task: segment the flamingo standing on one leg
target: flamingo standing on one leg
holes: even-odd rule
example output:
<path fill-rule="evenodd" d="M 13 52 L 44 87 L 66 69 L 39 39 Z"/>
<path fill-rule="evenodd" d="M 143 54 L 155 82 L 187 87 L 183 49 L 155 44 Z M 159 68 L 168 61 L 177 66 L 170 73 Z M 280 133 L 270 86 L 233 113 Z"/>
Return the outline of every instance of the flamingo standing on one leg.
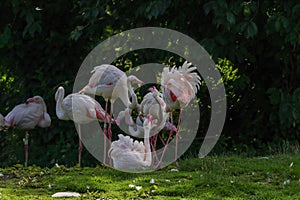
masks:
<path fill-rule="evenodd" d="M 152 158 L 150 144 L 149 139 L 151 130 L 153 126 L 153 121 L 151 115 L 147 115 L 147 116 L 143 124 L 144 132 L 144 142 L 133 141 L 133 139 L 128 136 L 125 136 L 121 134 L 118 134 L 119 140 L 112 142 L 111 148 L 110 148 L 108 153 L 110 158 L 112 158 L 114 168 L 121 170 L 127 171 L 144 170 L 148 168 L 152 165 Z"/>
<path fill-rule="evenodd" d="M 78 126 L 79 143 L 78 154 L 78 162 L 80 166 L 81 164 L 82 143 L 81 138 L 81 124 L 86 124 L 96 120 L 110 121 L 110 117 L 106 114 L 104 110 L 98 102 L 94 99 L 89 96 L 82 94 L 76 93 L 67 95 L 64 99 L 65 91 L 63 87 L 59 87 L 56 92 L 55 96 L 56 104 L 56 114 L 59 119 L 64 120 L 71 120 L 75 122 Z"/>
<path fill-rule="evenodd" d="M 196 67 L 189 67 L 193 64 L 185 61 L 182 66 L 176 69 L 174 65 L 171 69 L 169 67 L 165 67 L 162 73 L 161 84 L 164 98 L 166 102 L 167 106 L 167 111 L 171 112 L 171 121 L 172 119 L 172 110 L 176 109 L 180 109 L 177 126 L 176 136 L 175 141 L 175 159 L 177 159 L 178 139 L 180 125 L 181 121 L 182 109 L 187 106 L 190 102 L 196 95 L 197 91 L 200 87 L 201 83 L 201 77 L 195 72 L 191 72 L 197 69 Z"/>
<path fill-rule="evenodd" d="M 26 130 L 25 135 L 25 166 L 27 166 L 28 162 L 28 140 L 29 136 L 28 131 L 33 129 L 37 126 L 44 128 L 49 127 L 51 124 L 51 120 L 50 116 L 47 112 L 46 104 L 45 103 L 42 97 L 38 96 L 34 96 L 34 97 L 27 99 L 26 103 L 15 106 L 12 111 L 7 114 L 4 119 L 5 126 L 14 126 L 18 128 Z"/>
<path fill-rule="evenodd" d="M 107 113 L 108 107 L 108 100 L 110 99 L 111 103 L 110 108 L 110 117 L 112 118 L 113 111 L 113 107 L 114 103 L 119 97 L 122 101 L 126 107 L 133 108 L 137 103 L 137 99 L 132 87 L 131 83 L 142 84 L 143 82 L 136 77 L 132 75 L 127 77 L 125 73 L 116 67 L 112 65 L 106 64 L 102 64 L 104 65 L 97 66 L 91 71 L 92 75 L 88 83 L 80 92 L 103 96 L 106 102 L 105 110 Z M 108 135 L 110 142 L 112 141 L 111 122 L 109 120 L 108 131 Z M 104 142 L 106 145 L 106 127 L 104 130 Z M 106 161 L 106 146 L 104 152 L 104 164 Z M 128 91 L 132 97 L 132 102 L 130 102 Z"/>

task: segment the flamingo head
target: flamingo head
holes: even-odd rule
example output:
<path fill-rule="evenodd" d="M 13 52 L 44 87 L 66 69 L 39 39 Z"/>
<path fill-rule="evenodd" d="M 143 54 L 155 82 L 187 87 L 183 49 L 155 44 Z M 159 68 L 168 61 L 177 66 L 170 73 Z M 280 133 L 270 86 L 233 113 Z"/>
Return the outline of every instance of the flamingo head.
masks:
<path fill-rule="evenodd" d="M 116 123 L 119 127 L 121 124 L 121 120 L 124 119 L 125 119 L 125 123 L 128 125 L 131 125 L 133 123 L 131 117 L 131 110 L 128 108 L 126 108 L 126 109 L 120 112 L 117 117 L 114 121 L 115 121 L 115 125 Z"/>
<path fill-rule="evenodd" d="M 57 90 L 55 94 L 55 99 L 57 102 L 60 97 L 61 95 L 63 98 L 64 94 L 64 88 L 60 86 Z"/>
<path fill-rule="evenodd" d="M 129 77 L 128 75 L 128 80 L 133 83 L 138 84 L 143 84 L 143 81 L 142 81 L 135 76 L 134 75 L 130 75 Z"/>
<path fill-rule="evenodd" d="M 44 101 L 42 97 L 40 96 L 35 96 L 31 98 L 29 98 L 26 100 L 26 104 L 31 103 L 35 103 L 42 104 Z"/>
<path fill-rule="evenodd" d="M 154 92 L 158 92 L 158 91 L 154 85 L 152 88 L 151 86 L 148 90 L 153 93 Z"/>
<path fill-rule="evenodd" d="M 152 123 L 153 122 L 152 119 L 152 115 L 148 114 L 146 117 L 146 120 L 145 118 L 143 126 L 148 128 L 151 129 Z"/>

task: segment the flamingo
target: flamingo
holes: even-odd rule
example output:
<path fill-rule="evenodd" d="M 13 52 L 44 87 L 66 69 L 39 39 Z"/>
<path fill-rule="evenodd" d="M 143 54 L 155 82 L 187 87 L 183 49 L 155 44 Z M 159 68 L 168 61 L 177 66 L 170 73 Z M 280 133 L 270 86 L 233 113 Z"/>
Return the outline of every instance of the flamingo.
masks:
<path fill-rule="evenodd" d="M 89 96 L 83 94 L 77 93 L 70 94 L 65 97 L 65 91 L 63 87 L 59 87 L 56 92 L 55 96 L 56 104 L 56 114 L 59 119 L 64 120 L 72 120 L 77 124 L 78 128 L 79 143 L 78 154 L 78 159 L 79 167 L 81 164 L 82 142 L 81 139 L 81 129 L 80 125 L 89 123 L 93 121 L 98 120 L 110 121 L 110 117 L 106 114 L 104 110 L 101 106 L 96 100 Z"/>
<path fill-rule="evenodd" d="M 160 130 L 164 129 L 174 131 L 176 131 L 176 127 L 168 121 L 169 114 L 165 111 L 166 105 L 161 95 L 154 86 L 149 89 L 150 92 L 145 95 L 140 105 L 139 104 L 140 113 L 136 119 L 136 123 L 135 124 L 131 116 L 131 111 L 128 107 L 123 111 L 120 112 L 116 120 L 117 125 L 124 129 L 129 132 L 129 134 L 135 137 L 144 137 L 144 132 L 143 123 L 146 118 L 143 116 L 151 115 L 152 119 L 156 121 L 155 126 L 153 126 L 150 132 L 151 140 L 151 145 L 155 153 L 156 149 L 156 143 L 158 134 Z M 155 156 L 157 154 L 152 154 Z"/>
<path fill-rule="evenodd" d="M 41 96 L 35 96 L 26 100 L 26 103 L 20 104 L 14 107 L 12 111 L 11 111 L 5 116 L 4 121 L 4 125 L 8 127 L 13 126 L 25 130 L 25 139 L 24 143 L 25 149 L 25 165 L 27 168 L 28 160 L 28 150 L 29 146 L 28 141 L 29 135 L 28 131 L 33 129 L 37 126 L 44 128 L 49 127 L 51 124 L 51 120 L 50 116 L 47 112 L 46 104 Z"/>
<path fill-rule="evenodd" d="M 136 77 L 132 75 L 127 77 L 125 73 L 116 67 L 112 65 L 106 64 L 102 64 L 102 65 L 94 67 L 95 68 L 91 71 L 92 75 L 89 80 L 89 83 L 80 90 L 80 93 L 86 93 L 98 95 L 103 96 L 106 102 L 105 111 L 108 112 L 108 100 L 110 99 L 111 103 L 110 108 L 110 117 L 112 118 L 114 102 L 119 98 L 124 103 L 125 107 L 134 108 L 137 104 L 137 98 L 132 88 L 131 83 L 142 84 L 143 82 Z M 109 121 L 108 130 L 108 136 L 111 144 L 112 138 L 111 125 L 111 121 Z M 106 143 L 106 125 L 104 131 L 104 143 Z M 106 149 L 104 149 L 104 164 L 106 159 Z M 131 103 L 128 95 L 128 91 L 132 97 L 132 101 Z"/>
<path fill-rule="evenodd" d="M 171 122 L 172 120 L 172 111 L 175 109 L 180 109 L 177 126 L 175 141 L 175 159 L 177 159 L 178 139 L 180 125 L 181 121 L 182 109 L 187 106 L 190 102 L 196 95 L 198 89 L 200 89 L 201 81 L 201 77 L 195 72 L 191 72 L 197 69 L 196 67 L 189 67 L 193 64 L 185 61 L 181 67 L 175 68 L 174 65 L 171 69 L 168 67 L 163 68 L 161 80 L 161 85 L 164 99 L 166 102 L 166 111 L 171 113 Z M 169 138 L 172 135 L 170 134 Z"/>
<path fill-rule="evenodd" d="M 150 146 L 149 137 L 150 131 L 153 126 L 153 121 L 151 115 L 147 115 L 147 116 L 143 124 L 144 132 L 145 133 L 144 138 L 144 143 L 136 141 L 138 140 L 133 141 L 133 139 L 128 136 L 125 136 L 121 134 L 118 134 L 119 140 L 112 142 L 111 147 L 108 153 L 110 158 L 112 158 L 114 168 L 126 171 L 145 170 L 152 165 L 152 158 Z"/>
<path fill-rule="evenodd" d="M 115 120 L 117 124 L 123 128 L 125 127 L 132 136 L 137 137 L 143 137 L 144 135 L 144 131 L 143 124 L 145 116 L 149 114 L 151 115 L 153 120 L 154 118 L 158 122 L 155 127 L 156 128 L 151 129 L 150 136 L 154 135 L 164 128 L 169 128 L 170 126 L 171 125 L 166 123 L 168 119 L 169 114 L 165 112 L 165 107 L 166 105 L 161 95 L 161 93 L 159 93 L 155 87 L 153 87 L 149 89 L 150 92 L 145 95 L 139 107 L 140 112 L 137 118 L 136 117 L 136 122 L 135 124 L 131 116 L 131 109 L 127 108 L 119 113 L 117 119 Z"/>

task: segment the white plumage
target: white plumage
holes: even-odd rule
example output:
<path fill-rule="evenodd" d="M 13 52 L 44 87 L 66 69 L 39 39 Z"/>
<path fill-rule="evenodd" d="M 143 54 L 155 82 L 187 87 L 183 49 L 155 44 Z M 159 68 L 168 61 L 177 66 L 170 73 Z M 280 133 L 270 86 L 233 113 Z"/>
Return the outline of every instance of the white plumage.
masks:
<path fill-rule="evenodd" d="M 174 65 L 172 68 L 166 67 L 164 68 L 162 73 L 161 84 L 164 97 L 167 104 L 167 110 L 170 111 L 173 109 L 178 109 L 187 106 L 191 100 L 195 97 L 198 89 L 200 89 L 201 79 L 197 73 L 192 71 L 196 70 L 196 67 L 191 67 L 192 64 L 186 61 L 185 61 L 183 65 L 177 68 Z"/>
<path fill-rule="evenodd" d="M 109 155 L 112 159 L 114 168 L 125 171 L 137 172 L 149 169 L 152 163 L 152 156 L 150 147 L 149 136 L 150 131 L 152 126 L 152 122 L 151 115 L 148 115 L 145 120 L 143 124 L 144 132 L 145 133 L 144 138 L 144 142 L 140 142 L 136 140 L 135 141 L 131 138 L 129 136 L 125 136 L 121 134 L 118 134 L 119 140 L 113 142 L 109 151 Z"/>

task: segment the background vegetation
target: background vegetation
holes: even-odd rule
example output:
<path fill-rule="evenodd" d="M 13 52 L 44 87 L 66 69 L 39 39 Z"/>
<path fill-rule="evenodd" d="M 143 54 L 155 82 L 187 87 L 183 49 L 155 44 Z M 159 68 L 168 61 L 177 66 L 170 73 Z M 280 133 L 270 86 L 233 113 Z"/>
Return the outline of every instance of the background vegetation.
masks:
<path fill-rule="evenodd" d="M 83 59 L 95 46 L 105 39 L 119 32 L 138 27 L 153 26 L 169 28 L 186 34 L 202 44 L 212 56 L 223 76 L 227 94 L 228 112 L 223 134 L 214 151 L 218 153 L 226 151 L 245 152 L 253 154 L 265 154 L 275 147 L 290 144 L 298 144 L 300 140 L 300 46 L 300 3 L 296 0 L 257 1 L 193 0 L 186 1 L 180 0 L 119 1 L 97 0 L 60 0 L 44 1 L 2 0 L 0 6 L 0 112 L 5 115 L 16 105 L 33 95 L 39 94 L 45 98 L 52 120 L 52 127 L 45 129 L 36 129 L 30 133 L 30 163 L 42 166 L 52 166 L 57 162 L 71 166 L 76 163 L 77 139 L 73 122 L 59 121 L 55 115 L 54 93 L 59 85 L 63 85 L 69 94 L 72 90 L 73 82 Z M 0 133 L 0 166 L 7 166 L 24 161 L 23 142 L 24 133 L 16 128 Z M 140 51 L 120 57 L 116 62 L 122 69 L 149 62 L 178 63 L 178 58 L 167 56 L 158 51 Z M 199 94 L 201 101 L 201 124 L 197 138 L 187 154 L 192 155 L 196 154 L 201 144 L 202 135 L 207 129 L 209 118 L 209 95 L 204 85 Z M 85 151 L 83 158 L 83 165 L 93 165 L 98 162 Z"/>

